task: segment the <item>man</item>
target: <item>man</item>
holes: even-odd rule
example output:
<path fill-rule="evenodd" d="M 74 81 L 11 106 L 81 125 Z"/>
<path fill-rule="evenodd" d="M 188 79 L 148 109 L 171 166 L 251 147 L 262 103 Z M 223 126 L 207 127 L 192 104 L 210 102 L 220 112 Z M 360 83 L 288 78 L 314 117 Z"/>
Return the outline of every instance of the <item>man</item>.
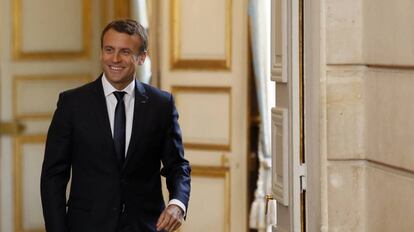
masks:
<path fill-rule="evenodd" d="M 190 190 L 190 165 L 184 157 L 180 128 L 177 121 L 178 117 L 171 94 L 164 92 L 135 80 L 135 67 L 145 62 L 147 47 L 147 36 L 143 27 L 133 20 L 116 20 L 107 25 L 101 36 L 101 62 L 104 72 L 96 81 L 60 94 L 56 110 L 49 128 L 41 177 L 41 196 L 46 229 L 49 232 L 136 232 L 173 231 L 180 227 L 187 209 Z M 166 209 L 163 200 L 160 174 L 166 177 L 170 200 Z M 70 173 L 72 178 L 69 198 L 67 202 L 65 195 Z"/>

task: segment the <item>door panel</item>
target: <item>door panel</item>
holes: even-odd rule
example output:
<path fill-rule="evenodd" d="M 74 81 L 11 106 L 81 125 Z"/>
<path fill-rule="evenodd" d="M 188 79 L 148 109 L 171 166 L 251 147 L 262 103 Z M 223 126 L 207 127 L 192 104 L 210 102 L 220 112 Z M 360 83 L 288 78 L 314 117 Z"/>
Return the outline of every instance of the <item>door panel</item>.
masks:
<path fill-rule="evenodd" d="M 302 16 L 300 4 L 302 0 L 272 0 L 272 23 L 271 32 L 272 38 L 271 42 L 272 56 L 272 80 L 276 81 L 276 107 L 272 109 L 272 158 L 273 162 L 272 171 L 272 188 L 273 196 L 277 202 L 277 225 L 272 229 L 275 231 L 289 231 L 287 232 L 305 231 L 304 218 L 301 211 L 301 206 L 305 204 L 301 196 L 302 190 L 301 179 L 305 181 L 304 176 L 305 165 L 301 163 L 301 157 L 303 154 L 303 103 L 302 93 L 303 89 L 302 51 L 301 46 L 302 39 L 301 29 L 301 18 Z"/>
<path fill-rule="evenodd" d="M 0 232 L 11 232 L 44 231 L 39 189 L 41 164 L 43 160 L 44 146 L 47 131 L 57 100 L 59 92 L 81 85 L 94 79 L 100 73 L 99 57 L 100 11 L 93 11 L 101 6 L 98 0 L 78 0 L 74 1 L 54 0 L 31 1 L 27 0 L 0 0 L 0 26 L 2 30 L 0 37 L 0 97 L 1 101 L 0 122 L 19 122 L 26 128 L 21 133 L 12 135 L 6 134 L 1 134 L 0 163 Z"/>
<path fill-rule="evenodd" d="M 180 116 L 179 122 L 182 128 L 186 155 L 192 166 L 192 190 L 189 206 L 189 215 L 181 231 L 198 231 L 202 232 L 219 231 L 233 232 L 247 231 L 247 167 L 246 162 L 247 156 L 248 98 L 247 94 L 248 70 L 247 15 L 247 0 L 238 1 L 232 0 L 173 0 L 169 1 L 160 1 L 162 20 L 160 34 L 161 69 L 160 77 L 161 87 L 173 93 Z"/>

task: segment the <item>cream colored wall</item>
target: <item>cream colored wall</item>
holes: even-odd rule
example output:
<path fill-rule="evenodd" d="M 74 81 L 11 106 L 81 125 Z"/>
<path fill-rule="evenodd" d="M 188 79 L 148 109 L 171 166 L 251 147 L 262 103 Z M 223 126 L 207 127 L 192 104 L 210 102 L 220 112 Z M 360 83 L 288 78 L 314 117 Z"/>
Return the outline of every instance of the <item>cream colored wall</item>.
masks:
<path fill-rule="evenodd" d="M 327 0 L 322 2 L 321 10 L 322 16 L 322 38 L 323 54 L 321 86 L 322 138 L 321 143 L 324 147 L 322 167 L 322 231 L 414 231 L 414 222 L 411 218 L 414 213 L 414 151 L 413 145 L 414 131 L 414 16 L 412 12 L 414 8 L 414 2 L 409 0 L 395 1 L 379 0 Z"/>

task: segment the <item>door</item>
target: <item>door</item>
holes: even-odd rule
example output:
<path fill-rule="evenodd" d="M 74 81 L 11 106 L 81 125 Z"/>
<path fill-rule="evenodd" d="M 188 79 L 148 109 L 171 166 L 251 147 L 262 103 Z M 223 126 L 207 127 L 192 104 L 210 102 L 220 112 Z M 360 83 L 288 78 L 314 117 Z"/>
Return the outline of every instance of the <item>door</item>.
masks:
<path fill-rule="evenodd" d="M 160 51 L 160 77 L 161 87 L 173 93 L 178 111 L 180 115 L 179 122 L 182 128 L 186 155 L 192 166 L 192 190 L 189 205 L 189 215 L 181 231 L 186 232 L 196 231 L 201 232 L 247 232 L 247 175 L 248 105 L 247 85 L 248 81 L 248 33 L 247 0 L 172 0 L 170 1 L 160 1 L 161 10 Z"/>
<path fill-rule="evenodd" d="M 306 175 L 304 131 L 304 92 L 305 88 L 304 84 L 303 55 L 303 0 L 272 0 L 271 52 L 272 78 L 276 83 L 276 107 L 272 109 L 272 196 L 277 202 L 277 224 L 273 229 L 274 231 L 285 232 L 293 232 L 306 231 L 306 219 L 305 215 L 306 195 Z"/>
<path fill-rule="evenodd" d="M 85 0 L 68 1 L 62 0 L 44 0 L 40 1 L 20 0 L 0 0 L 0 28 L 2 28 L 0 36 L 0 118 L 1 124 L 0 128 L 2 132 L 19 132 L 19 125 L 23 125 L 25 129 L 18 133 L 1 133 L 0 164 L 0 232 L 15 232 L 44 231 L 43 220 L 40 198 L 40 174 L 44 151 L 44 144 L 47 131 L 57 100 L 59 92 L 79 86 L 96 78 L 100 71 L 99 56 L 100 11 L 93 11 L 100 8 L 99 1 Z"/>

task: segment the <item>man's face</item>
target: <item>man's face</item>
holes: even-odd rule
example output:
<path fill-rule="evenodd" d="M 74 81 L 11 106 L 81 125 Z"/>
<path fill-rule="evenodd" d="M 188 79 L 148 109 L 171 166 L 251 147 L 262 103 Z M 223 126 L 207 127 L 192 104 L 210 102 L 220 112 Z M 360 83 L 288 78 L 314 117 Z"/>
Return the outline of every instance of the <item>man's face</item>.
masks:
<path fill-rule="evenodd" d="M 135 69 L 135 65 L 142 65 L 146 57 L 146 52 L 139 52 L 139 49 L 142 43 L 138 35 L 129 35 L 125 33 L 121 33 L 111 29 L 104 34 L 100 59 L 105 75 L 110 83 L 116 88 L 120 90 L 124 88 L 134 79 Z"/>

